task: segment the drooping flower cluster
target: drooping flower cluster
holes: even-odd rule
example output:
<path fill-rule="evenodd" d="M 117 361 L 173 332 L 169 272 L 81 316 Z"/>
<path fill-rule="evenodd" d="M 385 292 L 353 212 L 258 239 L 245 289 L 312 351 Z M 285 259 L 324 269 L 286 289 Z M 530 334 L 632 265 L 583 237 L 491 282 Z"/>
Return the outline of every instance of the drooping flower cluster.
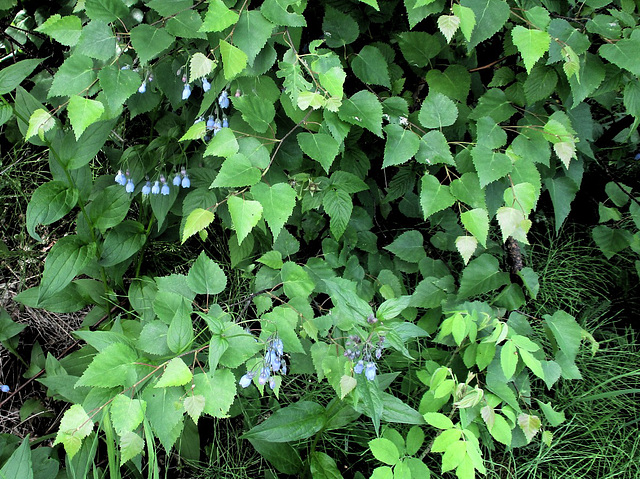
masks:
<path fill-rule="evenodd" d="M 117 174 L 115 178 L 115 182 L 120 185 L 125 186 L 126 193 L 132 193 L 135 189 L 135 185 L 130 175 L 129 169 L 125 171 L 127 172 L 123 174 L 122 170 L 118 170 Z"/>
<path fill-rule="evenodd" d="M 373 381 L 377 373 L 377 366 L 374 359 L 381 359 L 385 340 L 384 336 L 379 336 L 378 342 L 374 343 L 369 340 L 363 341 L 358 335 L 350 335 L 345 344 L 345 349 L 344 356 L 355 362 L 354 369 L 354 373 L 359 374 L 363 373 L 368 380 Z M 370 319 L 372 315 L 368 318 L 368 322 L 372 322 Z"/>
<path fill-rule="evenodd" d="M 258 378 L 258 384 L 263 385 L 268 383 L 271 389 L 275 389 L 276 385 L 275 376 L 278 372 L 282 375 L 286 375 L 287 371 L 287 365 L 283 357 L 283 344 L 281 339 L 277 335 L 271 337 L 267 342 L 267 346 L 265 354 L 263 358 L 262 365 Z M 251 383 L 253 379 L 256 375 L 256 371 L 249 371 L 240 379 L 239 383 L 243 388 L 247 388 Z"/>
<path fill-rule="evenodd" d="M 160 194 L 166 196 L 170 194 L 170 187 L 164 175 L 161 175 L 158 180 L 156 180 L 152 183 L 151 181 L 147 180 L 141 191 L 143 196 Z M 124 173 L 119 169 L 114 181 L 121 185 L 123 185 L 128 193 L 132 193 L 135 189 L 135 185 L 130 177 L 129 170 Z M 184 188 L 190 188 L 190 180 L 185 168 L 182 168 L 180 172 L 175 174 L 172 185 Z"/>

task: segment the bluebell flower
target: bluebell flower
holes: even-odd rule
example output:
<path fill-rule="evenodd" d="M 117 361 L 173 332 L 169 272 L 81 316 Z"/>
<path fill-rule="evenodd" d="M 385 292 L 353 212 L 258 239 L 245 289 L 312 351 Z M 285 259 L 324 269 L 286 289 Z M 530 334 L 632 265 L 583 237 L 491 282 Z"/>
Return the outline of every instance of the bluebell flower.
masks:
<path fill-rule="evenodd" d="M 214 127 L 214 119 L 213 115 L 210 115 L 207 120 L 206 127 L 207 130 L 212 130 Z"/>
<path fill-rule="evenodd" d="M 224 117 L 222 121 L 222 128 L 227 128 L 229 127 L 229 123 L 227 117 Z"/>
<path fill-rule="evenodd" d="M 287 373 L 287 366 L 286 362 L 283 361 L 281 367 L 280 371 L 282 375 L 286 375 Z"/>
<path fill-rule="evenodd" d="M 159 194 L 160 192 L 160 190 L 159 181 L 155 181 L 153 186 L 151 189 L 151 193 L 155 195 Z"/>
<path fill-rule="evenodd" d="M 209 81 L 205 78 L 203 78 L 202 81 L 202 86 L 203 90 L 205 93 L 209 91 L 211 89 L 211 85 Z"/>
<path fill-rule="evenodd" d="M 366 366 L 365 371 L 365 375 L 368 380 L 372 381 L 375 379 L 376 373 L 376 368 L 377 370 L 375 363 L 371 361 L 369 361 Z"/>
<path fill-rule="evenodd" d="M 267 382 L 270 376 L 270 371 L 267 367 L 263 367 L 259 376 L 258 381 L 260 385 L 265 385 Z"/>
<path fill-rule="evenodd" d="M 125 186 L 127 182 L 127 180 L 125 176 L 122 171 L 123 170 L 118 170 L 117 174 L 115 178 L 115 182 L 120 185 Z"/>
<path fill-rule="evenodd" d="M 185 84 L 183 89 L 182 96 L 182 100 L 186 100 L 190 97 L 191 93 L 191 88 L 189 84 Z"/>
<path fill-rule="evenodd" d="M 7 385 L 0 385 L 0 391 L 3 391 L 1 392 L 6 393 L 10 392 L 10 387 Z"/>
<path fill-rule="evenodd" d="M 203 116 L 199 116 L 199 118 L 198 116 L 194 122 L 194 125 L 200 122 L 204 121 L 204 117 Z"/>
<path fill-rule="evenodd" d="M 151 185 L 150 181 L 147 181 L 145 185 L 142 188 L 142 194 L 145 195 L 149 195 L 151 191 Z"/>
<path fill-rule="evenodd" d="M 161 194 L 165 196 L 166 196 L 170 194 L 170 189 L 168 184 L 164 183 L 162 186 L 161 190 Z"/>
<path fill-rule="evenodd" d="M 133 179 L 128 179 L 127 183 L 126 181 L 125 189 L 127 193 L 133 193 L 134 189 L 135 191 L 135 186 L 132 180 Z"/>
<path fill-rule="evenodd" d="M 228 108 L 230 103 L 228 96 L 227 90 L 223 90 L 220 95 L 218 99 L 218 102 L 221 108 L 224 109 Z"/>
<path fill-rule="evenodd" d="M 275 389 L 276 385 L 275 376 L 274 378 L 273 376 L 269 378 L 269 387 L 273 390 Z"/>
<path fill-rule="evenodd" d="M 276 358 L 272 360 L 271 365 L 273 372 L 277 372 L 280 370 L 281 366 L 281 359 L 278 357 L 276 357 Z"/>
<path fill-rule="evenodd" d="M 635 155 L 634 159 L 636 160 L 640 160 L 640 153 L 639 153 Z"/>
<path fill-rule="evenodd" d="M 181 184 L 182 188 L 190 188 L 190 180 L 188 176 L 186 174 L 182 179 Z"/>
<path fill-rule="evenodd" d="M 242 376 L 239 382 L 240 387 L 246 388 L 250 386 L 252 382 L 253 377 L 255 376 L 255 372 L 247 372 L 246 374 Z"/>
<path fill-rule="evenodd" d="M 181 182 L 181 179 L 179 174 L 177 172 L 176 175 L 174 177 L 172 182 L 174 186 L 180 186 Z"/>
<path fill-rule="evenodd" d="M 146 81 L 143 81 L 139 88 L 138 87 L 138 92 L 141 93 L 145 93 L 146 91 Z"/>
<path fill-rule="evenodd" d="M 213 130 L 213 135 L 215 136 L 222 127 L 221 128 L 221 123 L 219 119 L 216 119 L 214 123 Z"/>
<path fill-rule="evenodd" d="M 364 368 L 364 362 L 363 360 L 359 360 L 354 368 L 354 372 L 357 374 L 361 374 L 363 372 Z"/>

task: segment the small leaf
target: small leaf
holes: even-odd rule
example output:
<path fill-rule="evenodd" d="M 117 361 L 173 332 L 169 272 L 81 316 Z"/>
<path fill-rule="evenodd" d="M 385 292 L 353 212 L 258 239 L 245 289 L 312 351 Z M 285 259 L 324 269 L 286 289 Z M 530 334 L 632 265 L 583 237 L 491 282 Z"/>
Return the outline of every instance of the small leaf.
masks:
<path fill-rule="evenodd" d="M 74 404 L 64 414 L 60 423 L 60 427 L 53 445 L 62 443 L 69 457 L 73 458 L 80 449 L 82 440 L 92 432 L 93 428 L 93 422 L 89 417 L 82 406 L 78 404 Z"/>
<path fill-rule="evenodd" d="M 197 424 L 198 420 L 202 413 L 204 409 L 206 401 L 205 397 L 202 395 L 192 395 L 186 397 L 183 402 L 185 410 L 189 415 L 195 424 Z"/>
<path fill-rule="evenodd" d="M 441 15 L 438 19 L 437 23 L 439 29 L 443 34 L 447 40 L 449 44 L 455 33 L 458 29 L 460 25 L 460 18 L 455 15 Z"/>
<path fill-rule="evenodd" d="M 25 140 L 29 140 L 32 136 L 37 135 L 40 139 L 44 139 L 44 134 L 55 126 L 55 118 L 47 111 L 43 109 L 36 109 L 31 115 L 29 119 L 28 129 L 25 135 Z"/>
<path fill-rule="evenodd" d="M 68 111 L 69 119 L 73 128 L 76 139 L 79 139 L 88 126 L 98 121 L 104 112 L 104 106 L 101 102 L 78 96 L 72 96 L 67 107 Z"/>
<path fill-rule="evenodd" d="M 471 236 L 460 236 L 456 238 L 455 244 L 463 259 L 466 266 L 475 251 L 478 245 L 478 241 L 475 237 Z"/>
<path fill-rule="evenodd" d="M 296 204 L 296 200 L 297 196 L 295 190 L 287 183 L 277 183 L 271 186 L 261 182 L 255 185 L 251 188 L 251 192 L 255 199 L 258 200 L 263 207 L 263 215 L 272 233 L 274 242 L 276 241 L 282 229 L 289 218 L 292 214 Z"/>
<path fill-rule="evenodd" d="M 214 220 L 214 213 L 208 210 L 201 208 L 195 208 L 186 219 L 181 242 L 184 243 L 188 238 L 209 226 Z"/>
<path fill-rule="evenodd" d="M 340 380 L 340 388 L 341 392 L 340 394 L 340 398 L 343 399 L 356 387 L 357 381 L 353 376 L 343 375 Z"/>
<path fill-rule="evenodd" d="M 230 44 L 224 40 L 220 40 L 220 51 L 222 58 L 224 76 L 226 80 L 230 80 L 239 74 L 247 66 L 247 54 L 238 48 Z"/>
<path fill-rule="evenodd" d="M 262 217 L 263 207 L 258 201 L 246 200 L 237 196 L 230 196 L 228 199 L 229 212 L 238 237 L 238 244 L 242 242 Z"/>
<path fill-rule="evenodd" d="M 170 360 L 158 382 L 152 387 L 161 388 L 172 386 L 181 386 L 190 382 L 194 375 L 181 358 L 176 357 Z"/>
<path fill-rule="evenodd" d="M 209 258 L 203 250 L 191 267 L 187 276 L 187 283 L 191 290 L 197 294 L 202 294 L 213 295 L 221 293 L 226 287 L 227 279 L 225 274 L 218 264 Z"/>
<path fill-rule="evenodd" d="M 446 96 L 441 93 L 430 93 L 423 102 L 418 118 L 421 124 L 426 128 L 440 128 L 453 125 L 458 117 L 458 110 L 454 102 Z"/>
<path fill-rule="evenodd" d="M 511 379 L 515 373 L 519 358 L 518 352 L 514 343 L 510 339 L 504 343 L 501 349 L 500 356 L 500 361 L 501 365 L 504 375 L 507 380 Z"/>
<path fill-rule="evenodd" d="M 174 42 L 175 38 L 167 32 L 164 28 L 160 29 L 148 24 L 140 24 L 133 28 L 130 33 L 131 43 L 139 57 L 140 63 L 144 65 L 162 53 L 166 49 L 170 47 Z"/>
<path fill-rule="evenodd" d="M 439 429 L 450 429 L 454 427 L 454 425 L 450 418 L 445 415 L 441 413 L 435 412 L 429 412 L 424 414 L 424 418 L 427 423 L 432 426 Z"/>
<path fill-rule="evenodd" d="M 208 9 L 202 26 L 200 27 L 199 31 L 204 32 L 217 32 L 225 30 L 229 26 L 233 25 L 238 21 L 239 15 L 227 7 L 222 0 L 211 0 L 209 3 Z"/>
<path fill-rule="evenodd" d="M 384 438 L 377 438 L 372 440 L 368 443 L 371 451 L 375 458 L 381 462 L 393 466 L 399 461 L 400 454 L 397 447 L 391 440 Z"/>
<path fill-rule="evenodd" d="M 511 32 L 514 43 L 520 52 L 523 58 L 527 72 L 530 73 L 535 63 L 548 51 L 551 39 L 549 34 L 545 31 L 540 30 L 528 29 L 518 24 Z"/>
<path fill-rule="evenodd" d="M 527 439 L 527 441 L 531 441 L 540 429 L 541 422 L 538 416 L 521 413 L 518 417 L 518 424 L 524 433 Z"/>
<path fill-rule="evenodd" d="M 425 221 L 427 219 L 435 213 L 443 210 L 451 206 L 455 203 L 455 199 L 449 191 L 449 186 L 441 184 L 439 180 L 434 176 L 427 173 L 422 178 L 420 196 L 420 205 L 422 209 Z"/>
<path fill-rule="evenodd" d="M 244 155 L 240 153 L 236 153 L 224 160 L 219 172 L 215 179 L 211 184 L 210 188 L 220 187 L 231 188 L 254 185 L 259 182 L 262 176 L 261 171 L 253 165 L 249 159 Z"/>

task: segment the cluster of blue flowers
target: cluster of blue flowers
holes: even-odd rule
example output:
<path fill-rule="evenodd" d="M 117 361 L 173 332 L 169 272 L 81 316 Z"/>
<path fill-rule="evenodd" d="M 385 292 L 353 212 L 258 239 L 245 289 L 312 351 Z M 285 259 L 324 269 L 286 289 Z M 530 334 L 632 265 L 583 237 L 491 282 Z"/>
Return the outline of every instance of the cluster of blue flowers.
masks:
<path fill-rule="evenodd" d="M 345 344 L 345 348 L 344 356 L 355 362 L 354 371 L 357 374 L 364 374 L 367 379 L 371 381 L 375 379 L 377 372 L 377 366 L 373 358 L 377 359 L 381 359 L 385 340 L 384 336 L 379 336 L 377 343 L 373 343 L 368 340 L 364 342 L 358 335 L 350 335 Z M 372 324 L 378 321 L 376 317 L 371 314 L 366 320 Z"/>
<path fill-rule="evenodd" d="M 7 385 L 2 384 L 1 386 L 0 384 L 0 391 L 4 393 L 6 393 L 10 392 L 10 387 Z"/>
<path fill-rule="evenodd" d="M 144 196 L 151 194 L 156 195 L 160 194 L 166 196 L 170 194 L 170 187 L 165 178 L 162 174 L 157 181 L 152 182 L 147 180 L 141 191 Z M 119 169 L 115 179 L 115 183 L 125 186 L 126 193 L 133 193 L 135 189 L 135 185 L 127 169 L 125 174 Z M 182 168 L 180 173 L 176 173 L 172 185 L 184 188 L 190 188 L 191 184 L 185 168 Z"/>
<path fill-rule="evenodd" d="M 277 335 L 269 339 L 267 343 L 267 348 L 263 360 L 263 364 L 258 377 L 258 383 L 263 386 L 268 382 L 271 389 L 274 389 L 276 385 L 274 374 L 279 373 L 286 376 L 287 370 L 287 366 L 283 356 L 283 344 L 281 340 Z M 247 388 L 251 383 L 256 374 L 256 371 L 249 371 L 240 379 L 239 383 L 243 388 Z"/>

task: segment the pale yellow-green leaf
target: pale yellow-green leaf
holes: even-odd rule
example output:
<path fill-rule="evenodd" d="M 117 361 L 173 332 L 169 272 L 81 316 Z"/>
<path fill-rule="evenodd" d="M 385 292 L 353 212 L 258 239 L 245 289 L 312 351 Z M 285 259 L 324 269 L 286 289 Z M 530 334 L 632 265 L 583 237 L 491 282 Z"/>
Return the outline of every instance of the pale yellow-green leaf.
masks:
<path fill-rule="evenodd" d="M 185 398 L 183 402 L 185 410 L 196 424 L 204 409 L 206 401 L 204 395 L 190 395 Z"/>
<path fill-rule="evenodd" d="M 144 446 L 144 440 L 136 433 L 131 431 L 127 431 L 121 436 L 120 441 L 121 458 L 120 459 L 121 463 L 124 463 L 142 453 Z"/>
<path fill-rule="evenodd" d="M 208 58 L 201 52 L 197 52 L 191 57 L 190 64 L 190 82 L 194 82 L 194 80 L 208 76 L 214 69 L 216 65 L 214 61 Z"/>
<path fill-rule="evenodd" d="M 496 216 L 502 232 L 502 239 L 505 243 L 510 236 L 519 241 L 528 244 L 528 241 L 526 236 L 531 226 L 531 221 L 525 217 L 521 210 L 509 207 L 502 207 L 498 209 Z"/>
<path fill-rule="evenodd" d="M 563 142 L 554 143 L 553 147 L 556 154 L 561 160 L 564 166 L 568 169 L 572 158 L 576 157 L 576 149 L 574 141 L 563 141 Z"/>
<path fill-rule="evenodd" d="M 172 386 L 181 386 L 190 382 L 193 376 L 192 372 L 181 358 L 173 358 L 168 363 L 162 375 L 158 381 L 154 386 L 156 388 L 162 388 Z"/>
<path fill-rule="evenodd" d="M 71 459 L 77 453 L 81 446 L 82 440 L 92 432 L 93 428 L 93 422 L 80 404 L 74 404 L 63 415 L 57 435 L 53 445 L 60 443 L 64 445 L 65 450 Z"/>
<path fill-rule="evenodd" d="M 306 110 L 310 106 L 314 110 L 319 108 L 323 106 L 325 102 L 324 96 L 318 92 L 312 92 L 304 91 L 299 93 L 298 97 L 297 102 L 298 107 L 302 110 Z"/>
<path fill-rule="evenodd" d="M 438 18 L 437 24 L 439 29 L 445 37 L 449 43 L 458 29 L 460 25 L 460 18 L 455 15 L 443 15 Z"/>
<path fill-rule="evenodd" d="M 184 229 L 182 233 L 182 243 L 184 243 L 188 238 L 206 228 L 214 219 L 214 213 L 208 210 L 201 208 L 197 208 L 192 211 L 186 219 Z"/>
<path fill-rule="evenodd" d="M 340 380 L 341 399 L 343 399 L 355 388 L 357 384 L 357 380 L 353 377 L 348 375 L 343 375 Z"/>
<path fill-rule="evenodd" d="M 540 429 L 541 422 L 538 416 L 521 413 L 518 417 L 518 424 L 524 433 L 528 441 L 531 441 Z"/>
<path fill-rule="evenodd" d="M 205 136 L 206 132 L 206 123 L 203 121 L 198 121 L 191 126 L 187 131 L 179 140 L 180 141 L 190 140 L 201 139 Z"/>
<path fill-rule="evenodd" d="M 462 257 L 466 266 L 473 254 L 477 247 L 478 243 L 477 239 L 473 236 L 458 236 L 455 242 L 456 246 Z"/>
<path fill-rule="evenodd" d="M 28 128 L 25 137 L 26 141 L 36 134 L 42 139 L 44 139 L 44 133 L 48 131 L 55 126 L 55 118 L 47 111 L 43 109 L 37 109 L 32 113 L 28 124 Z"/>

